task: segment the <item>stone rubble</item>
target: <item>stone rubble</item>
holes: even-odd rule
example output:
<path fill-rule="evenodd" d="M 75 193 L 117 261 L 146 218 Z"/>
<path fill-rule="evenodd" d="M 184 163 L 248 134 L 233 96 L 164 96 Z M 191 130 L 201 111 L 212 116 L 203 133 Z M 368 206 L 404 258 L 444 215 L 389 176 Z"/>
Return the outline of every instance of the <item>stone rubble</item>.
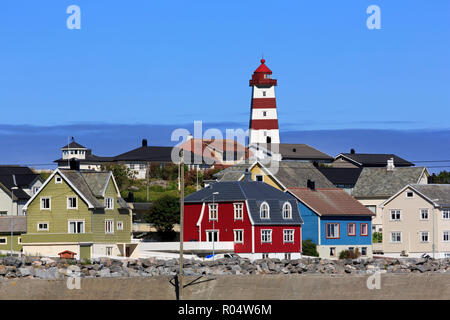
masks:
<path fill-rule="evenodd" d="M 242 275 L 265 274 L 346 274 L 350 275 L 357 274 L 371 274 L 375 272 L 404 274 L 413 273 L 445 273 L 450 275 L 450 258 L 444 259 L 404 258 L 399 259 L 393 258 L 365 258 L 338 260 L 332 260 L 316 258 L 305 258 L 292 260 L 266 259 L 251 261 L 245 258 L 234 257 L 219 259 L 215 261 L 185 260 L 184 265 L 184 276 Z M 76 276 L 83 278 L 108 277 L 136 277 L 173 276 L 178 274 L 178 259 L 162 260 L 154 258 L 117 260 L 108 258 L 98 258 L 78 261 L 69 259 L 29 257 L 8 257 L 0 258 L 0 280 L 18 278 L 59 279 Z"/>

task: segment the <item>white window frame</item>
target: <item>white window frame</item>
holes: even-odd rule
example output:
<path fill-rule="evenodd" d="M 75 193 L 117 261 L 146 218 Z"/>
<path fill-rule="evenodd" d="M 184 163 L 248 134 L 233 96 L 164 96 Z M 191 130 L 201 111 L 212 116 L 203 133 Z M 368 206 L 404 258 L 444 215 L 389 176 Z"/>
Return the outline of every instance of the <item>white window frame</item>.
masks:
<path fill-rule="evenodd" d="M 21 237 L 20 235 L 17 239 L 18 241 L 19 246 L 22 242 L 21 239 Z"/>
<path fill-rule="evenodd" d="M 113 251 L 113 247 L 111 246 L 106 246 L 105 249 L 105 255 L 108 256 L 112 256 Z"/>
<path fill-rule="evenodd" d="M 68 220 L 68 233 L 71 234 L 84 234 L 85 232 L 85 227 L 86 225 L 85 220 Z M 83 225 L 82 230 L 83 232 L 71 232 L 70 229 L 70 225 L 71 223 L 75 223 L 75 228 L 73 228 L 77 231 L 78 227 L 78 222 L 82 222 Z"/>
<path fill-rule="evenodd" d="M 76 196 L 67 196 L 67 209 L 70 210 L 70 209 L 74 210 L 78 209 L 78 197 Z M 76 205 L 75 207 L 71 207 L 69 206 L 70 202 L 69 199 L 73 199 L 74 197 Z"/>
<path fill-rule="evenodd" d="M 414 192 L 412 191 L 407 191 L 405 194 L 406 198 L 410 198 L 408 199 L 413 198 L 414 198 Z M 408 196 L 409 193 L 413 194 L 410 196 Z"/>
<path fill-rule="evenodd" d="M 233 230 L 234 236 L 234 242 L 237 243 L 243 243 L 244 241 L 244 229 L 235 229 Z M 239 240 L 239 236 L 236 235 L 240 235 L 238 234 L 242 235 L 240 237 L 241 239 Z"/>
<path fill-rule="evenodd" d="M 283 243 L 294 243 L 295 239 L 294 237 L 295 231 L 295 229 L 284 229 L 283 232 Z"/>
<path fill-rule="evenodd" d="M 114 234 L 114 220 L 112 219 L 105 219 L 105 234 Z M 109 232 L 107 226 L 109 222 L 111 227 L 110 229 L 111 229 Z"/>
<path fill-rule="evenodd" d="M 243 212 L 244 204 L 241 202 L 237 203 L 233 203 L 234 209 L 234 220 L 243 220 Z"/>
<path fill-rule="evenodd" d="M 218 221 L 218 208 L 219 204 L 217 203 L 210 203 L 208 204 L 209 214 L 209 220 L 211 221 L 213 220 Z M 213 212 L 215 216 L 214 218 L 213 216 Z"/>
<path fill-rule="evenodd" d="M 261 229 L 261 243 L 272 243 L 272 229 Z"/>
<path fill-rule="evenodd" d="M 122 231 L 123 229 L 123 221 L 117 221 L 117 229 L 118 231 Z"/>
<path fill-rule="evenodd" d="M 429 209 L 427 208 L 423 208 L 419 209 L 419 218 L 421 221 L 425 221 L 429 220 Z M 426 210 L 427 216 L 427 218 L 423 218 L 423 217 L 422 213 Z"/>
<path fill-rule="evenodd" d="M 259 181 L 264 182 L 264 175 L 260 174 L 255 174 L 255 180 L 253 181 Z M 258 177 L 261 177 L 261 180 L 258 180 Z"/>
<path fill-rule="evenodd" d="M 450 230 L 444 230 L 442 234 L 443 236 L 442 235 L 442 240 L 445 244 L 446 243 L 450 242 Z M 445 237 L 447 233 L 447 240 L 445 240 Z"/>
<path fill-rule="evenodd" d="M 282 209 L 283 219 L 292 219 L 292 207 L 291 203 L 287 201 L 287 202 L 284 203 Z M 285 216 L 286 211 L 285 210 L 287 207 L 288 211 L 287 209 L 288 216 Z"/>
<path fill-rule="evenodd" d="M 105 210 L 114 210 L 114 198 L 110 197 L 106 197 L 105 200 Z M 110 204 L 110 206 L 107 205 Z"/>
<path fill-rule="evenodd" d="M 419 234 L 419 242 L 422 243 L 429 243 L 430 241 L 430 232 L 428 231 L 420 231 Z M 427 240 L 428 241 L 424 241 L 423 238 L 424 234 L 426 234 Z"/>
<path fill-rule="evenodd" d="M 55 177 L 55 184 L 62 184 L 62 177 L 58 175 L 56 176 Z"/>
<path fill-rule="evenodd" d="M 0 245 L 7 245 L 8 243 L 8 237 L 0 237 L 0 239 L 4 239 L 6 241 L 4 243 L 0 243 Z"/>
<path fill-rule="evenodd" d="M 51 197 L 40 197 L 40 210 L 51 210 Z M 43 202 L 41 201 L 45 199 L 48 199 L 49 201 L 49 208 L 45 208 L 42 206 Z"/>
<path fill-rule="evenodd" d="M 37 231 L 49 231 L 49 222 L 38 222 L 37 225 Z M 47 228 L 43 229 L 44 228 L 40 228 L 40 224 L 46 224 L 47 226 Z"/>
<path fill-rule="evenodd" d="M 325 225 L 325 235 L 326 239 L 339 239 L 340 237 L 340 223 L 333 222 L 329 223 L 327 222 Z M 329 235 L 328 232 L 328 225 L 335 225 L 338 227 L 334 229 L 336 230 L 335 231 L 333 235 Z"/>
<path fill-rule="evenodd" d="M 217 229 L 208 229 L 210 230 L 205 230 L 206 236 L 206 242 L 219 242 L 219 230 Z M 211 233 L 216 233 L 217 235 L 217 240 L 212 241 L 214 240 L 209 241 L 208 238 L 209 240 L 208 234 Z"/>
<path fill-rule="evenodd" d="M 402 219 L 402 210 L 400 209 L 390 209 L 389 212 L 389 217 L 390 221 L 394 222 L 395 221 L 401 221 Z M 392 219 L 392 213 L 395 212 L 395 217 L 397 217 L 397 213 L 399 213 L 399 218 Z"/>
<path fill-rule="evenodd" d="M 391 231 L 390 234 L 390 243 L 397 244 L 402 243 L 402 232 L 400 231 Z M 398 241 L 393 241 L 393 238 L 392 237 L 394 233 L 399 234 L 400 236 L 400 240 Z"/>
<path fill-rule="evenodd" d="M 450 220 L 450 209 L 446 209 L 442 210 L 442 219 L 445 220 Z"/>
<path fill-rule="evenodd" d="M 270 207 L 267 202 L 263 201 L 265 202 L 261 203 L 260 208 L 260 219 L 266 219 L 264 220 L 270 219 Z M 263 206 L 267 206 L 267 216 L 263 217 Z"/>

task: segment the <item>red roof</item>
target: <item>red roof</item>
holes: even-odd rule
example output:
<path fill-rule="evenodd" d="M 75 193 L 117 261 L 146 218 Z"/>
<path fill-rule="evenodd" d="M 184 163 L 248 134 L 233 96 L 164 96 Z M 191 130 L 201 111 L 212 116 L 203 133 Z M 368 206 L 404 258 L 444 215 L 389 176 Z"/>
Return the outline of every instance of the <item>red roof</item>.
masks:
<path fill-rule="evenodd" d="M 262 73 L 272 73 L 272 72 L 265 64 L 265 60 L 263 59 L 261 59 L 261 65 L 253 72 L 257 73 L 255 72 Z"/>
<path fill-rule="evenodd" d="M 358 215 L 366 215 L 369 216 L 375 214 L 341 188 L 317 188 L 314 190 L 307 188 L 289 188 L 289 191 L 300 199 L 304 203 L 320 215 L 341 215 L 345 216 L 347 215 L 351 216 Z"/>

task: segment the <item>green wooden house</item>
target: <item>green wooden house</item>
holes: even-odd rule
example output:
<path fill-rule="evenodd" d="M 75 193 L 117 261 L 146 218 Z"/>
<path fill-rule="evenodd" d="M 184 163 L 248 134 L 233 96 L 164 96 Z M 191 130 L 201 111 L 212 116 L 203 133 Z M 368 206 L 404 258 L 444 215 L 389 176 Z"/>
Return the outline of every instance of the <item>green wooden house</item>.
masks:
<path fill-rule="evenodd" d="M 68 169 L 56 169 L 39 190 L 24 206 L 27 217 L 27 233 L 22 235 L 23 254 L 56 257 L 61 252 L 68 250 L 76 253 L 76 259 L 106 256 L 112 256 L 133 257 L 137 256 L 136 244 L 131 242 L 132 216 L 128 205 L 121 197 L 112 172 L 88 171 Z"/>
<path fill-rule="evenodd" d="M 0 216 L 0 254 L 10 254 L 11 250 L 11 243 L 12 245 L 12 249 L 14 254 L 20 253 L 22 248 L 21 239 L 22 235 L 26 232 L 26 216 Z M 11 238 L 11 230 L 13 231 Z"/>

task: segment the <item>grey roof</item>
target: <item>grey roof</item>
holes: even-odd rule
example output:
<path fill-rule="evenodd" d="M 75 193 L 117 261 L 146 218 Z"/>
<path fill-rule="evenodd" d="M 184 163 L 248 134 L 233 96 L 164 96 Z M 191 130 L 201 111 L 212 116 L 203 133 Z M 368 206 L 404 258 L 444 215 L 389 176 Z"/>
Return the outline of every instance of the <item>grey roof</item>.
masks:
<path fill-rule="evenodd" d="M 26 231 L 26 216 L 1 216 L 0 219 L 0 233 L 10 233 L 11 231 L 11 220 L 12 218 L 13 228 L 13 233 L 25 233 Z"/>
<path fill-rule="evenodd" d="M 352 195 L 357 198 L 389 198 L 402 188 L 409 184 L 414 184 L 418 183 L 426 167 L 397 167 L 393 170 L 389 171 L 385 168 L 365 167 L 362 171 L 353 190 Z"/>
<path fill-rule="evenodd" d="M 83 171 L 71 170 L 67 170 L 63 169 L 61 171 L 63 174 L 94 207 L 95 208 L 101 209 L 105 207 L 104 202 L 101 198 L 103 197 L 103 190 L 105 189 L 111 175 L 110 172 Z M 118 208 L 123 209 L 128 208 L 127 203 L 120 196 L 117 199 Z"/>
<path fill-rule="evenodd" d="M 439 199 L 436 201 L 432 201 L 441 206 L 446 207 L 450 207 L 450 184 L 411 184 L 411 187 L 415 189 L 422 194 L 431 200 Z"/>
<path fill-rule="evenodd" d="M 85 149 L 87 148 L 83 146 L 74 141 L 71 142 L 67 145 L 63 146 L 62 149 L 74 148 L 81 149 Z"/>
<path fill-rule="evenodd" d="M 328 180 L 336 185 L 355 185 L 357 181 L 362 170 L 362 168 L 350 168 L 328 167 L 318 167 L 318 169 Z"/>
<path fill-rule="evenodd" d="M 249 181 L 233 181 L 231 182 L 218 182 L 189 195 L 185 199 L 185 203 L 192 203 L 213 202 L 213 192 L 220 192 L 214 196 L 214 202 L 247 201 L 249 207 L 248 209 L 254 223 L 258 225 L 296 225 L 304 223 L 298 209 L 298 205 L 296 199 L 291 195 L 283 192 L 263 182 Z M 269 219 L 261 219 L 259 210 L 260 206 L 264 201 L 268 203 L 270 210 Z M 292 219 L 284 219 L 282 216 L 282 207 L 285 202 L 289 202 L 292 207 Z"/>
<path fill-rule="evenodd" d="M 327 160 L 332 161 L 333 157 L 318 150 L 306 144 L 293 144 L 279 143 L 279 152 L 282 156 L 282 159 L 301 160 Z"/>
<path fill-rule="evenodd" d="M 357 153 L 342 153 L 334 158 L 338 158 L 342 156 L 355 162 L 364 167 L 382 167 L 387 165 L 387 160 L 393 158 L 395 166 L 400 166 L 405 167 L 414 166 L 414 164 L 402 158 L 401 158 L 394 154 L 379 154 Z"/>
<path fill-rule="evenodd" d="M 304 162 L 280 161 L 277 166 L 266 167 L 286 188 L 295 187 L 307 187 L 307 179 L 315 181 L 316 188 L 333 188 L 335 187 L 312 163 Z M 245 173 L 245 169 L 250 168 L 251 164 L 239 164 L 225 169 L 215 175 L 219 181 L 236 181 Z"/>

